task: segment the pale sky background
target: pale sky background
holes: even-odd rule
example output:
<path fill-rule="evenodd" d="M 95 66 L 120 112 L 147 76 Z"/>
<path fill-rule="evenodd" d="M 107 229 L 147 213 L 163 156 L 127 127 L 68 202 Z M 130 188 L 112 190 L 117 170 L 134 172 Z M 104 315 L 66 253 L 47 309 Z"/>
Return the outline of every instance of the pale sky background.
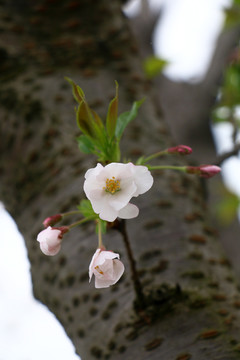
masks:
<path fill-rule="evenodd" d="M 0 226 L 1 230 L 0 251 L 0 360 L 75 360 L 80 359 L 75 353 L 72 345 L 61 326 L 52 314 L 32 297 L 32 288 L 26 251 L 23 240 L 10 216 L 0 206 Z M 180 80 L 195 81 L 203 76 L 211 57 L 213 47 L 223 22 L 223 15 L 222 8 L 232 2 L 228 0 L 203 0 L 199 1 L 187 0 L 150 0 L 151 5 L 156 9 L 163 3 L 165 11 L 160 23 L 156 27 L 153 42 L 157 55 L 170 61 L 170 65 L 164 70 L 167 76 Z M 240 196 L 239 184 L 240 174 L 240 162 L 238 157 L 234 157 L 224 163 L 223 176 L 228 186 Z M 231 149 L 231 136 L 232 130 L 230 124 L 223 124 L 216 128 L 216 144 L 219 152 Z M 138 10 L 138 0 L 134 0 L 128 10 L 129 15 Z M 233 165 L 238 178 L 229 175 L 229 169 Z"/>

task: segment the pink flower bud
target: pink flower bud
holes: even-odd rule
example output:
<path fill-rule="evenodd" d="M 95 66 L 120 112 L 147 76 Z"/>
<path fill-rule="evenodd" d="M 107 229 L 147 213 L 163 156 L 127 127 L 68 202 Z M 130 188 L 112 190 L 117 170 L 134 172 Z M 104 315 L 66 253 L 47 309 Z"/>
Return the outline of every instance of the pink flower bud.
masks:
<path fill-rule="evenodd" d="M 61 214 L 57 214 L 46 218 L 43 222 L 44 227 L 52 226 L 59 222 L 60 221 L 61 221 L 63 216 Z"/>
<path fill-rule="evenodd" d="M 60 250 L 61 246 L 61 241 L 64 233 L 68 231 L 68 228 L 66 227 L 53 228 L 49 226 L 38 234 L 37 239 L 37 240 L 40 244 L 40 248 L 41 250 L 45 255 L 52 256 L 56 255 Z"/>
<path fill-rule="evenodd" d="M 95 288 L 106 288 L 114 284 L 119 280 L 122 275 L 124 271 L 124 267 L 123 263 L 119 259 L 119 254 L 115 253 L 111 251 L 106 251 L 98 248 L 92 258 L 91 262 L 89 266 L 89 281 L 91 281 L 92 275 L 95 274 Z"/>
<path fill-rule="evenodd" d="M 192 153 L 192 149 L 188 146 L 184 145 L 177 145 L 179 146 L 169 148 L 167 149 L 167 153 L 169 154 L 173 154 L 188 155 Z"/>
<path fill-rule="evenodd" d="M 221 171 L 221 168 L 215 165 L 201 165 L 197 167 L 189 166 L 188 165 L 186 172 L 192 174 L 196 174 L 200 176 L 200 177 L 209 178 L 217 174 Z"/>

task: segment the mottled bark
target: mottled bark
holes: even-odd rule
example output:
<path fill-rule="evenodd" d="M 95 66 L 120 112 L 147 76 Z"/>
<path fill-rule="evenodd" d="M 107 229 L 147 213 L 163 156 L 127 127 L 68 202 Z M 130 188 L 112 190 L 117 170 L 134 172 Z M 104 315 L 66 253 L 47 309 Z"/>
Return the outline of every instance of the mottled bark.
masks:
<path fill-rule="evenodd" d="M 145 80 L 141 68 L 141 59 L 134 39 L 129 31 L 127 19 L 121 14 L 121 1 L 47 1 L 31 6 L 31 1 L 1 3 L 1 70 L 0 74 L 1 154 L 0 166 L 1 176 L 0 196 L 17 223 L 25 238 L 29 256 L 35 296 L 49 307 L 61 322 L 83 360 L 100 359 L 217 359 L 231 360 L 239 358 L 239 318 L 240 296 L 234 275 L 220 248 L 217 233 L 209 224 L 206 200 L 206 183 L 197 178 L 167 171 L 156 173 L 154 186 L 150 192 L 136 201 L 141 210 L 138 218 L 127 222 L 127 230 L 136 259 L 136 263 L 146 298 L 146 308 L 138 308 L 134 302 L 134 293 L 124 244 L 118 231 L 110 230 L 104 240 L 107 248 L 120 252 L 122 261 L 127 265 L 125 275 L 118 284 L 108 289 L 96 290 L 88 281 L 88 265 L 97 245 L 97 241 L 93 223 L 73 230 L 65 236 L 60 254 L 54 257 L 46 257 L 40 251 L 35 237 L 41 229 L 41 222 L 46 216 L 73 209 L 84 196 L 82 191 L 83 177 L 85 170 L 95 164 L 94 159 L 84 156 L 78 151 L 75 139 L 78 132 L 75 124 L 72 95 L 64 76 L 69 76 L 83 88 L 92 107 L 103 116 L 106 112 L 108 100 L 114 95 L 114 79 L 119 82 L 121 111 L 129 109 L 132 101 L 147 95 L 147 99 L 137 119 L 130 127 L 124 138 L 122 149 L 124 156 L 134 159 L 143 153 L 150 153 L 172 145 L 172 140 L 156 103 L 152 85 Z M 183 161 L 175 158 L 172 162 Z"/>

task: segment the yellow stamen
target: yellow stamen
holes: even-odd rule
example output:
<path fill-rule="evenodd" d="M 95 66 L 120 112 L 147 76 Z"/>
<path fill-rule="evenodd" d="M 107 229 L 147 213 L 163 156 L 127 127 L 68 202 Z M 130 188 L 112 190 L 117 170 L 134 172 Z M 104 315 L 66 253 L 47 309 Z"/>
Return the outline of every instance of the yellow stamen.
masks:
<path fill-rule="evenodd" d="M 120 182 L 119 180 L 115 180 L 115 178 L 113 175 L 112 179 L 106 179 L 106 187 L 103 187 L 103 191 L 104 189 L 105 191 L 111 193 L 109 194 L 114 194 L 118 191 L 120 190 Z"/>
<path fill-rule="evenodd" d="M 100 269 L 99 266 L 96 266 L 95 268 L 101 275 L 105 275 L 104 274 Z"/>

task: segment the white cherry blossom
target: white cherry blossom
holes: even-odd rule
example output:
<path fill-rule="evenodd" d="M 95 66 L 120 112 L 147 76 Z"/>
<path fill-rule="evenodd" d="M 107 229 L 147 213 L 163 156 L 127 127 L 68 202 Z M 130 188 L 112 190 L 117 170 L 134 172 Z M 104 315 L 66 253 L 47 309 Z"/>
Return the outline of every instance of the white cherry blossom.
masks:
<path fill-rule="evenodd" d="M 135 197 L 148 191 L 151 187 L 153 183 L 153 178 L 147 167 L 129 163 L 125 164 L 121 163 L 111 163 L 105 166 L 98 163 L 96 167 L 88 170 L 85 175 L 84 190 L 88 199 L 90 200 L 94 211 L 98 214 L 101 219 L 111 222 L 115 220 L 117 217 L 125 219 L 129 219 L 138 216 L 139 210 L 137 206 L 129 203 L 132 197 Z"/>
<path fill-rule="evenodd" d="M 93 273 L 95 276 L 95 288 L 106 288 L 114 284 L 119 280 L 122 275 L 124 271 L 124 267 L 123 263 L 119 259 L 119 254 L 115 253 L 111 251 L 106 251 L 98 248 L 94 254 L 92 258 L 91 262 L 89 266 L 89 281 L 90 283 Z"/>

